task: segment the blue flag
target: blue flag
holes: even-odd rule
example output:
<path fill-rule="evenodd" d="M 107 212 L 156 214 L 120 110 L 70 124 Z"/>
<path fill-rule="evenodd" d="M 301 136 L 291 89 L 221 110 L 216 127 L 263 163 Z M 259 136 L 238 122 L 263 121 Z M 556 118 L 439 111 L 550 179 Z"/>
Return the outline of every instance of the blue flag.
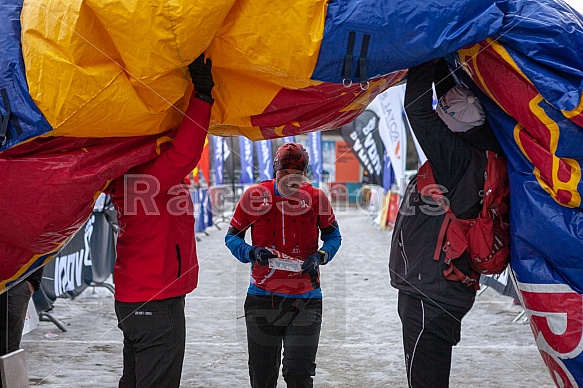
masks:
<path fill-rule="evenodd" d="M 224 168 L 223 164 L 224 156 L 224 138 L 217 136 L 213 136 L 213 156 L 215 167 L 214 165 L 215 175 L 215 185 L 222 185 L 224 182 L 224 172 L 223 168 Z"/>
<path fill-rule="evenodd" d="M 312 171 L 315 181 L 319 183 L 320 179 L 322 170 L 322 157 L 321 132 L 312 132 L 308 134 L 308 138 L 310 151 L 310 156 Z"/>
<path fill-rule="evenodd" d="M 263 140 L 256 142 L 257 153 L 258 167 L 260 171 L 260 180 L 262 181 L 266 180 L 273 179 L 274 174 L 273 173 L 272 150 L 272 144 L 270 140 Z"/>
<path fill-rule="evenodd" d="M 391 188 L 392 184 L 397 182 L 396 181 L 395 173 L 394 171 L 391 164 L 391 160 L 386 150 L 385 149 L 384 157 L 383 182 L 383 188 L 388 192 Z"/>
<path fill-rule="evenodd" d="M 253 162 L 254 153 L 253 150 L 253 142 L 246 137 L 240 136 L 239 139 L 239 146 L 241 166 L 240 184 L 251 184 L 254 182 L 253 167 L 254 169 Z"/>

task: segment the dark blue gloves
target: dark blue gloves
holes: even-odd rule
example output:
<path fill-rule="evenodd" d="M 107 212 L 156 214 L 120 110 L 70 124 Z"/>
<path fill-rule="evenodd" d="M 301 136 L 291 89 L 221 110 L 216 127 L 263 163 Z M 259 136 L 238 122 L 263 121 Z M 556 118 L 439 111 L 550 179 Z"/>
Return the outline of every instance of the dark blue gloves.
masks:
<path fill-rule="evenodd" d="M 317 275 L 318 271 L 319 265 L 323 263 L 323 255 L 319 250 L 306 258 L 301 266 L 302 270 L 302 274 L 307 273 L 311 275 Z"/>
<path fill-rule="evenodd" d="M 190 64 L 188 66 L 189 71 L 191 75 L 194 86 L 195 91 L 199 94 L 212 100 L 212 90 L 214 86 L 214 83 L 211 70 L 212 64 L 210 58 L 207 58 L 205 62 L 204 54 L 202 54 Z"/>
<path fill-rule="evenodd" d="M 254 246 L 249 253 L 249 257 L 252 262 L 254 261 L 258 263 L 260 266 L 264 266 L 269 264 L 269 259 L 277 257 L 277 256 L 270 252 L 268 249 L 260 247 Z"/>

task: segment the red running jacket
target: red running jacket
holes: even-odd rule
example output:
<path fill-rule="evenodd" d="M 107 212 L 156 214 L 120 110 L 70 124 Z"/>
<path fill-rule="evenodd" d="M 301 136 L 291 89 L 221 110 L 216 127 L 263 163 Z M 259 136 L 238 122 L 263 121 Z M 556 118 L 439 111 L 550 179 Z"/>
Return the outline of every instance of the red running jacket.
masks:
<path fill-rule="evenodd" d="M 294 196 L 285 198 L 275 195 L 274 188 L 274 180 L 268 180 L 247 189 L 238 203 L 230 225 L 239 230 L 251 229 L 252 244 L 256 246 L 273 248 L 292 257 L 302 260 L 318 250 L 318 238 L 320 234 L 320 229 L 328 228 L 336 219 L 330 203 L 323 191 L 304 182 Z M 304 274 L 273 269 L 253 263 L 251 275 L 251 282 L 260 288 L 272 292 L 287 294 L 301 294 L 319 288 L 319 277 L 312 278 L 308 273 Z"/>
<path fill-rule="evenodd" d="M 148 162 L 130 169 L 122 176 L 112 181 L 107 190 L 117 211 L 120 229 L 117 242 L 117 257 L 114 267 L 115 299 L 122 302 L 139 302 L 164 299 L 185 295 L 196 288 L 198 279 L 198 265 L 194 232 L 194 209 L 188 188 L 183 178 L 194 169 L 200 159 L 208 129 L 212 105 L 195 97 L 193 92 L 183 121 L 176 133 L 175 139 L 170 143 L 161 144 L 162 151 L 158 157 Z"/>

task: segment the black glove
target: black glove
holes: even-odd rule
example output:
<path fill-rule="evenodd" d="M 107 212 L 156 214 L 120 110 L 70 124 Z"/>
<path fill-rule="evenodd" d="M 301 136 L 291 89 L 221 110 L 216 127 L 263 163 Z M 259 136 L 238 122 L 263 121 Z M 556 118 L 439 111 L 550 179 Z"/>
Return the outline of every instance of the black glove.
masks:
<path fill-rule="evenodd" d="M 205 63 L 204 53 L 202 54 L 190 64 L 189 63 L 188 67 L 194 86 L 194 88 L 197 93 L 209 98 L 212 99 L 212 89 L 214 86 L 211 69 L 212 67 L 212 62 L 210 58 L 207 58 Z"/>
<path fill-rule="evenodd" d="M 249 254 L 251 262 L 252 261 L 256 261 L 260 266 L 264 266 L 269 264 L 269 259 L 277 257 L 277 256 L 272 253 L 268 250 L 264 248 L 260 247 L 254 246 L 250 252 Z"/>
<path fill-rule="evenodd" d="M 318 252 L 315 252 L 307 257 L 304 261 L 301 267 L 303 269 L 302 274 L 307 273 L 311 274 L 312 275 L 317 275 L 319 266 L 322 262 L 322 253 Z"/>

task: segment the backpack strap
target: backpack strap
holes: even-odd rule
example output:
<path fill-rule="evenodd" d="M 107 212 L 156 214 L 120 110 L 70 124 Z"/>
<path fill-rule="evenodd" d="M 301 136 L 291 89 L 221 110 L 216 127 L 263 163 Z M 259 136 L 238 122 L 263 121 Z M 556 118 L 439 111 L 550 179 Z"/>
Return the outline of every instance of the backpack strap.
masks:
<path fill-rule="evenodd" d="M 459 281 L 469 286 L 473 285 L 476 290 L 480 288 L 478 283 L 479 275 L 473 270 L 470 275 L 466 275 L 455 266 L 452 261 L 460 256 L 467 248 L 467 241 L 463 238 L 471 221 L 458 219 L 446 202 L 442 191 L 436 182 L 429 162 L 428 161 L 419 168 L 417 180 L 418 190 L 421 195 L 430 196 L 446 213 L 439 232 L 433 258 L 435 261 L 439 261 L 443 250 L 445 254 L 444 262 L 449 266 L 443 273 L 444 277 L 449 280 Z M 455 239 L 455 247 L 450 244 L 450 237 L 461 237 Z M 443 242 L 447 235 L 447 240 L 444 245 Z"/>
<path fill-rule="evenodd" d="M 444 277 L 449 280 L 455 281 L 459 281 L 469 286 L 473 286 L 476 290 L 480 289 L 479 280 L 480 275 L 473 270 L 469 276 L 462 273 L 451 261 L 449 267 L 445 270 L 443 272 Z"/>
<path fill-rule="evenodd" d="M 451 212 L 445 214 L 445 218 L 442 224 L 437 240 L 438 242 L 442 242 L 444 239 L 448 228 L 450 223 L 452 222 L 453 216 Z M 442 251 L 446 251 L 447 255 L 447 246 L 438 243 L 436 246 L 433 257 L 434 261 L 439 261 Z M 450 259 L 448 263 L 451 261 Z"/>

